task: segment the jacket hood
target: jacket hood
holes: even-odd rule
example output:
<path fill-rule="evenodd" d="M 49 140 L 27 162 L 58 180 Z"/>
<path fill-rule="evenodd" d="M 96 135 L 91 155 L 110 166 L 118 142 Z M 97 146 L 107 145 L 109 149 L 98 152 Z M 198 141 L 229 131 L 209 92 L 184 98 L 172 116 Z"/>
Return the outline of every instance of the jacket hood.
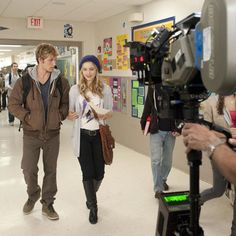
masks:
<path fill-rule="evenodd" d="M 37 76 L 37 68 L 38 66 L 36 65 L 33 67 L 28 68 L 28 72 L 31 77 L 36 81 L 38 81 Z M 59 76 L 60 72 L 60 70 L 56 69 L 55 68 L 51 74 L 50 79 L 50 83 L 51 83 Z"/>

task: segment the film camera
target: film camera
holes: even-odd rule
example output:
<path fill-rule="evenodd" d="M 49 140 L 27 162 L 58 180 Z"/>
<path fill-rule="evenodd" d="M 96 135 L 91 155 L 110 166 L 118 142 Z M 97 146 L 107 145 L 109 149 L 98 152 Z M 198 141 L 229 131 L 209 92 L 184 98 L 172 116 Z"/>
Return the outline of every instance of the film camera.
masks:
<path fill-rule="evenodd" d="M 188 108 L 197 106 L 195 110 L 199 109 L 197 105 L 209 96 L 209 91 L 224 95 L 232 93 L 236 87 L 235 79 L 236 71 L 236 45 L 234 41 L 236 34 L 233 23 L 236 19 L 235 10 L 235 2 L 232 0 L 227 1 L 217 0 L 205 0 L 201 14 L 193 14 L 174 25 L 172 30 L 163 27 L 158 29 L 147 39 L 146 43 L 134 42 L 128 42 L 127 44 L 130 48 L 130 58 L 131 70 L 136 74 L 137 78 L 146 84 L 153 83 L 159 83 L 162 89 L 162 94 L 158 98 L 158 104 L 159 112 L 161 117 L 172 117 L 176 119 L 191 119 L 196 117 L 196 112 Z"/>
<path fill-rule="evenodd" d="M 138 79 L 146 84 L 159 84 L 160 89 L 159 89 L 157 97 L 157 109 L 160 117 L 165 118 L 173 118 L 177 120 L 191 120 L 195 119 L 198 111 L 199 103 L 208 97 L 209 93 L 203 84 L 201 74 L 199 70 L 195 65 L 194 56 L 195 52 L 194 51 L 195 46 L 194 43 L 195 29 L 196 25 L 200 20 L 200 14 L 193 13 L 189 16 L 175 25 L 172 30 L 162 27 L 154 31 L 148 39 L 146 43 L 134 42 L 129 42 L 131 70 L 136 74 Z"/>
<path fill-rule="evenodd" d="M 220 0 L 205 0 L 201 14 L 192 14 L 181 21 L 175 24 L 172 30 L 162 27 L 153 32 L 145 43 L 135 42 L 128 42 L 127 45 L 130 49 L 130 59 L 131 69 L 136 75 L 138 80 L 142 81 L 146 84 L 158 84 L 160 88 L 157 99 L 157 110 L 160 117 L 186 121 L 205 123 L 199 119 L 199 104 L 209 96 L 210 92 L 214 92 L 222 95 L 226 95 L 235 91 L 236 85 L 236 45 L 234 41 L 236 37 L 236 32 L 233 23 L 236 19 L 236 2 L 233 0 L 224 1 Z M 201 165 L 201 153 L 193 150 L 187 155 L 190 171 L 190 191 L 164 194 L 160 199 L 156 236 L 189 235 L 199 236 L 205 234 L 199 224 L 199 165 Z"/>

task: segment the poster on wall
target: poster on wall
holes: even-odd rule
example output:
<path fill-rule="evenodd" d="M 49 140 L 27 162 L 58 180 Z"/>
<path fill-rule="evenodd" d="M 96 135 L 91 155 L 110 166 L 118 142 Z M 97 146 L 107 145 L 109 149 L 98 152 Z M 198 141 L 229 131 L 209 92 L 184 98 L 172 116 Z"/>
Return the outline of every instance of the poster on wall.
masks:
<path fill-rule="evenodd" d="M 122 35 L 118 35 L 116 38 L 117 53 L 116 60 L 116 69 L 121 70 L 128 70 L 129 68 L 129 57 L 128 59 L 129 53 L 128 48 L 124 46 L 128 40 L 128 34 L 124 34 Z"/>
<path fill-rule="evenodd" d="M 106 71 L 111 71 L 112 69 L 112 57 L 111 59 L 112 53 L 112 38 L 106 38 L 105 40 L 104 38 L 103 45 L 103 70 Z"/>
<path fill-rule="evenodd" d="M 122 112 L 127 113 L 127 81 L 128 83 L 127 79 L 123 78 L 121 80 L 121 108 Z"/>
<path fill-rule="evenodd" d="M 101 80 L 109 86 L 110 86 L 110 77 L 106 77 L 102 76 L 101 79 Z"/>
<path fill-rule="evenodd" d="M 114 111 L 127 113 L 127 79 L 119 77 L 115 78 L 112 77 L 102 76 L 101 79 L 103 82 L 110 86 L 112 91 L 113 97 L 113 109 Z"/>
<path fill-rule="evenodd" d="M 111 78 L 110 82 L 111 90 L 112 88 L 113 100 L 113 111 L 117 111 L 120 112 L 121 110 L 121 78 L 117 77 L 113 77 L 115 78 Z"/>
<path fill-rule="evenodd" d="M 137 80 L 132 80 L 131 83 L 131 115 L 132 117 L 141 118 L 143 111 L 144 107 L 145 93 L 145 86 Z"/>
<path fill-rule="evenodd" d="M 73 38 L 73 26 L 70 24 L 65 24 L 64 27 L 64 38 Z"/>
<path fill-rule="evenodd" d="M 163 19 L 145 24 L 132 27 L 132 41 L 136 41 L 145 43 L 150 35 L 152 31 L 158 28 L 163 27 L 170 29 L 172 29 L 172 27 L 175 23 L 175 17 L 171 17 Z"/>

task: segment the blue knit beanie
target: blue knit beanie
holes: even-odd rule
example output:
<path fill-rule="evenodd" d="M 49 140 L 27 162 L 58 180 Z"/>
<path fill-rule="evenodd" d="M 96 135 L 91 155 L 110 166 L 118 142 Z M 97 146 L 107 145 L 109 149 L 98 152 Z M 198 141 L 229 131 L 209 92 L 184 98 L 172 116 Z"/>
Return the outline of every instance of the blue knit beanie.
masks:
<path fill-rule="evenodd" d="M 96 65 L 97 68 L 99 73 L 101 72 L 101 66 L 99 61 L 97 57 L 93 55 L 87 55 L 83 57 L 80 62 L 79 66 L 79 70 L 81 70 L 83 63 L 87 62 L 91 62 Z"/>

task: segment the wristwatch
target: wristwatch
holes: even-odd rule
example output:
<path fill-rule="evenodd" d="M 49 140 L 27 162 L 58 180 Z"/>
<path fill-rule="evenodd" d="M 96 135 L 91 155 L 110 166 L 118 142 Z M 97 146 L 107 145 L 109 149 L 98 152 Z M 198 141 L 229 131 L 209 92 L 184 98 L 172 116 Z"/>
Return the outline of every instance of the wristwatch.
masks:
<path fill-rule="evenodd" d="M 212 160 L 212 157 L 213 153 L 218 146 L 225 143 L 225 141 L 221 140 L 219 140 L 213 144 L 209 144 L 206 150 L 206 152 L 209 158 Z"/>

